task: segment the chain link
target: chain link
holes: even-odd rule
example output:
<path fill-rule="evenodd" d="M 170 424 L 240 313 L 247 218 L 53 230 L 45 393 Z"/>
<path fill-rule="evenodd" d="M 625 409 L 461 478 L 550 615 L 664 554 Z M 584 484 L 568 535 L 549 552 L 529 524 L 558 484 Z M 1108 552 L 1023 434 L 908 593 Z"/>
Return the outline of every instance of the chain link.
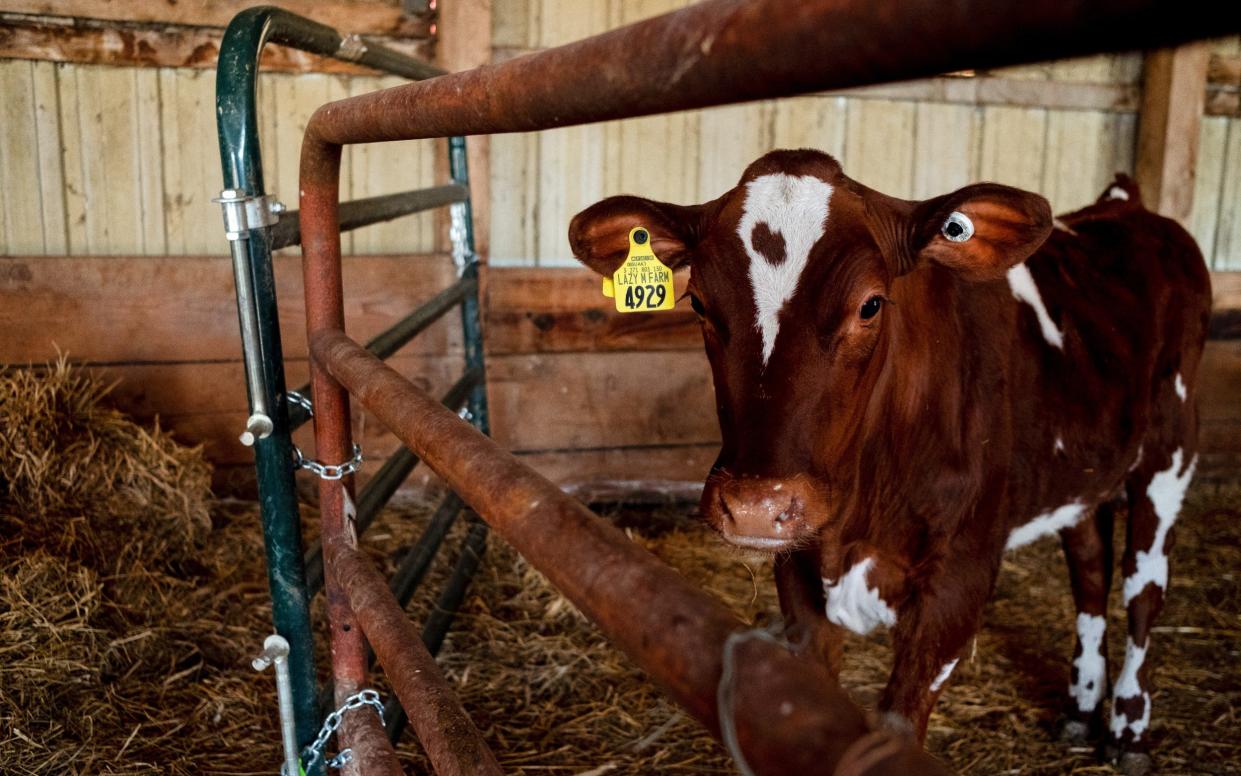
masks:
<path fill-rule="evenodd" d="M 300 407 L 304 409 L 308 416 L 313 417 L 314 415 L 312 402 L 309 398 L 296 391 L 286 391 L 286 397 L 289 403 Z"/>
<path fill-rule="evenodd" d="M 346 712 L 367 706 L 372 707 L 379 716 L 381 724 L 384 724 L 383 704 L 377 691 L 370 689 L 365 689 L 348 697 L 339 708 L 328 714 L 315 740 L 302 751 L 302 758 L 306 769 L 311 768 L 319 759 L 324 757 L 324 750 L 329 740 L 343 722 L 343 716 Z M 327 767 L 337 769 L 352 760 L 352 750 L 344 749 L 334 757 L 326 760 Z"/>
<path fill-rule="evenodd" d="M 300 449 L 294 446 L 295 468 L 309 470 L 322 479 L 332 481 L 340 480 L 346 476 L 356 473 L 360 468 L 363 461 L 362 450 L 356 442 L 353 446 L 353 458 L 349 461 L 338 465 L 324 464 L 304 457 Z"/>

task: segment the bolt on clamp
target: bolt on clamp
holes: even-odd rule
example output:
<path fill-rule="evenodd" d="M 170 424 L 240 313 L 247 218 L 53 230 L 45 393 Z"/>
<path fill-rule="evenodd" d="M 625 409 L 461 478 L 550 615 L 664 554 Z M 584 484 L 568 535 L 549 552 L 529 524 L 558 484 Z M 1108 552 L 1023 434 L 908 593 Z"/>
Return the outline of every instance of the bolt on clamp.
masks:
<path fill-rule="evenodd" d="M 227 239 L 231 241 L 246 239 L 248 230 L 275 225 L 279 220 L 279 215 L 285 211 L 285 206 L 272 195 L 253 196 L 244 194 L 240 189 L 224 189 L 219 196 L 210 201 L 221 204 Z"/>

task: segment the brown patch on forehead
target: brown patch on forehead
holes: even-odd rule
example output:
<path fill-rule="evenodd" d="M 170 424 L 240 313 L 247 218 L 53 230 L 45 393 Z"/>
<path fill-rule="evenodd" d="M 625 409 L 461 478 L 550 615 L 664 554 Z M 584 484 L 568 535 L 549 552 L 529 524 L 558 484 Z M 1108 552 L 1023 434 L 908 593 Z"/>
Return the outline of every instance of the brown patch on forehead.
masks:
<path fill-rule="evenodd" d="M 751 242 L 755 250 L 763 256 L 771 266 L 780 266 L 786 259 L 786 249 L 784 237 L 780 234 L 773 232 L 765 222 L 759 222 L 753 229 L 751 235 Z"/>

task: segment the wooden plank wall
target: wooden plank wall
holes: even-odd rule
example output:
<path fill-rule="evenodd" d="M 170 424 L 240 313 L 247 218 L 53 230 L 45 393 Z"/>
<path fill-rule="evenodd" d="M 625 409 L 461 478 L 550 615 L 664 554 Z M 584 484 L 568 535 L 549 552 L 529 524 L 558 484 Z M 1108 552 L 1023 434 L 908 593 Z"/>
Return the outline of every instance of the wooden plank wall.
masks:
<path fill-rule="evenodd" d="M 772 148 L 810 146 L 834 154 L 853 178 L 898 197 L 926 198 L 975 180 L 994 180 L 1044 193 L 1061 213 L 1091 203 L 1106 187 L 1116 171 L 1133 172 L 1137 101 L 1120 100 L 1112 110 L 1053 109 L 913 99 L 883 99 L 873 89 L 868 96 L 820 95 L 493 139 L 491 252 L 494 264 L 524 266 L 558 266 L 572 264 L 564 232 L 573 213 L 611 194 L 631 193 L 683 203 L 707 201 L 733 186 L 748 163 Z M 686 5 L 686 0 L 494 0 L 493 42 L 500 58 L 559 44 Z M 1235 206 L 1241 179 L 1241 118 L 1207 117 L 1198 167 L 1197 204 L 1188 223 L 1215 269 L 1241 269 L 1241 216 Z M 1055 82 L 1077 89 L 1092 85 L 1138 89 L 1141 77 L 1141 56 L 1131 53 L 995 71 L 1006 79 Z M 1240 38 L 1214 43 L 1219 53 L 1237 53 Z"/>
<path fill-rule="evenodd" d="M 202 69 L 117 67 L 9 59 L 0 61 L 0 181 L 0 255 L 141 256 L 227 254 L 219 208 L 210 202 L 222 188 L 214 109 L 215 71 Z M 326 101 L 402 83 L 403 79 L 316 73 L 272 73 L 260 77 L 260 132 L 268 188 L 292 208 L 297 206 L 297 162 L 305 124 L 312 111 Z M 341 198 L 368 196 L 432 185 L 438 142 L 410 141 L 346 149 Z M 424 214 L 343 237 L 345 252 L 360 254 L 420 253 L 436 249 L 433 216 Z"/>

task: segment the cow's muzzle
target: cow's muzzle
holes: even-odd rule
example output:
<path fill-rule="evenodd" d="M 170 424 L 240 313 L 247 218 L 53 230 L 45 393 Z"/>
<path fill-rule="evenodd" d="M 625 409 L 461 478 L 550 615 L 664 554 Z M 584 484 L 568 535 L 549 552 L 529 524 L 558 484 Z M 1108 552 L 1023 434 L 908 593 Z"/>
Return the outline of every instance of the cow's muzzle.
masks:
<path fill-rule="evenodd" d="M 731 543 L 744 548 L 772 551 L 789 549 L 813 538 L 822 522 L 826 507 L 825 501 L 817 487 L 806 478 L 729 477 L 725 478 L 715 477 L 704 489 L 702 511 L 707 521 Z"/>

